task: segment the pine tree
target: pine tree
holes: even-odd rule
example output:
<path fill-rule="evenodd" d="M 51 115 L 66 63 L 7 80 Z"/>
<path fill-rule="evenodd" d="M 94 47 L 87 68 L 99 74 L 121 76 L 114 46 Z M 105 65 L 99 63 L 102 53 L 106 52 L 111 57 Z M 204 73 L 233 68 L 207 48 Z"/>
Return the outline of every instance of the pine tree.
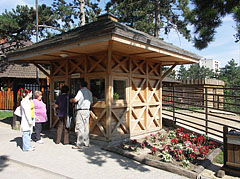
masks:
<path fill-rule="evenodd" d="M 177 79 L 180 80 L 187 80 L 188 78 L 188 72 L 184 65 L 181 65 L 179 69 L 178 73 L 177 77 L 178 75 Z"/>
<path fill-rule="evenodd" d="M 190 12 L 186 14 L 186 18 L 188 22 L 194 26 L 194 32 L 193 32 L 195 35 L 193 40 L 196 48 L 201 49 L 206 48 L 210 42 L 214 41 L 214 36 L 216 32 L 217 27 L 219 27 L 222 23 L 222 18 L 229 14 L 233 14 L 238 28 L 237 33 L 235 36 L 237 41 L 239 40 L 240 32 L 240 25 L 239 27 L 240 19 L 240 11 L 239 13 L 240 5 L 240 1 L 238 0 L 210 0 L 206 1 L 198 0 L 191 0 L 192 3 L 194 7 Z"/>
<path fill-rule="evenodd" d="M 118 17 L 119 21 L 138 30 L 145 32 L 160 39 L 160 33 L 168 34 L 172 30 L 176 30 L 183 35 L 186 39 L 190 40 L 190 32 L 187 28 L 187 24 L 182 17 L 183 14 L 188 12 L 189 10 L 187 6 L 189 0 L 137 0 L 139 1 L 131 0 L 111 0 L 106 6 L 106 11 L 111 13 Z"/>

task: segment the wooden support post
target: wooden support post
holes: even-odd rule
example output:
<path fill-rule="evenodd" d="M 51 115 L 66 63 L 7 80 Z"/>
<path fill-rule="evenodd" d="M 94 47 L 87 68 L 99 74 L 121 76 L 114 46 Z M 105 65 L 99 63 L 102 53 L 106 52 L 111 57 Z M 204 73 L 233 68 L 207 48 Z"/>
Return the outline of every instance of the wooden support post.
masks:
<path fill-rule="evenodd" d="M 106 78 L 106 85 L 105 83 L 106 91 L 106 131 L 107 141 L 110 141 L 111 137 L 111 117 L 112 99 L 112 85 L 111 68 L 112 50 L 112 41 L 109 41 L 108 52 L 107 57 L 107 61 Z"/>
<path fill-rule="evenodd" d="M 162 98 L 163 100 L 162 95 L 162 80 L 160 77 L 160 90 L 159 88 L 160 94 L 160 105 L 159 103 L 160 107 L 160 114 L 159 119 L 160 117 L 160 124 L 162 129 Z M 161 78 L 162 75 L 162 64 L 161 62 L 159 66 L 160 70 L 159 68 L 159 74 Z"/>
<path fill-rule="evenodd" d="M 148 93 L 149 89 L 149 79 L 148 68 L 149 70 L 148 65 L 149 65 L 146 60 L 146 90 L 145 88 L 146 92 L 146 107 L 145 120 L 146 132 L 149 132 L 149 128 L 150 128 L 149 124 L 150 122 L 150 118 L 148 119 L 149 102 L 149 91 Z"/>
<path fill-rule="evenodd" d="M 205 132 L 207 136 L 208 133 L 208 90 L 209 89 L 205 88 L 205 121 L 206 119 L 205 124 Z"/>
<path fill-rule="evenodd" d="M 129 77 L 130 75 L 129 84 L 129 130 L 130 136 L 131 138 L 132 130 L 132 125 L 133 127 L 132 122 L 133 119 L 132 114 L 132 59 L 129 57 L 128 56 L 129 60 Z"/>
<path fill-rule="evenodd" d="M 172 98 L 173 112 L 173 117 L 174 125 L 176 125 L 176 117 L 175 114 L 176 116 L 175 109 L 176 111 L 175 104 L 175 89 L 173 85 L 172 87 L 172 93 L 173 97 Z"/>
<path fill-rule="evenodd" d="M 52 128 L 53 117 L 54 113 L 52 108 L 53 106 L 53 101 L 54 93 L 54 89 L 53 76 L 51 74 L 50 76 L 49 80 L 50 84 L 50 128 Z M 50 74 L 52 73 L 53 69 L 53 66 L 51 62 L 50 69 Z"/>
<path fill-rule="evenodd" d="M 228 159 L 227 156 L 227 149 L 228 151 L 227 146 L 227 136 L 226 136 L 228 133 L 228 128 L 229 127 L 225 126 L 223 128 L 223 142 L 224 146 L 223 144 L 224 149 L 224 153 L 223 151 L 224 157 L 224 167 L 226 167 L 226 163 Z"/>

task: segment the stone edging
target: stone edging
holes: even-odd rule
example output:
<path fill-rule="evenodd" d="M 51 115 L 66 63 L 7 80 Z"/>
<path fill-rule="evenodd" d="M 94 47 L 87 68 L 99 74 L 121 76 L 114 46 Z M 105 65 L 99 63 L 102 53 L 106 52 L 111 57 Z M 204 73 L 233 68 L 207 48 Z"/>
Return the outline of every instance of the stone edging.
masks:
<path fill-rule="evenodd" d="M 217 154 L 218 155 L 221 151 L 222 150 L 218 148 L 213 151 L 204 161 L 202 165 L 195 168 L 194 171 L 190 171 L 178 166 L 174 165 L 173 164 L 160 161 L 157 161 L 143 156 L 143 157 L 133 154 L 129 152 L 113 146 L 106 146 L 108 147 L 104 147 L 101 149 L 111 152 L 116 153 L 144 164 L 157 168 L 165 170 L 170 172 L 175 173 L 179 175 L 185 176 L 189 178 L 200 178 L 200 175 L 203 170 L 210 164 Z"/>

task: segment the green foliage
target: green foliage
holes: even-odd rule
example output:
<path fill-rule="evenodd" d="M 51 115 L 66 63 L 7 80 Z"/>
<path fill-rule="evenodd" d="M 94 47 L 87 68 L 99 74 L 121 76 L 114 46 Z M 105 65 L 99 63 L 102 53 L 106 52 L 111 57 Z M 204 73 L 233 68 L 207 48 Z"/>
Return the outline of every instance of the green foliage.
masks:
<path fill-rule="evenodd" d="M 224 98 L 224 102 L 229 104 L 224 104 L 224 108 L 233 112 L 240 112 L 240 110 L 238 106 L 232 105 L 231 104 L 240 104 L 240 98 L 235 96 L 240 96 L 240 90 L 238 89 L 227 89 L 230 88 L 239 88 L 240 86 L 240 66 L 238 66 L 236 62 L 232 58 L 224 68 L 221 68 L 220 73 L 218 79 L 223 80 L 225 83 L 225 87 L 228 88 L 224 90 L 224 94 L 229 96 L 225 96 Z"/>
<path fill-rule="evenodd" d="M 23 6 L 17 5 L 16 9 L 12 9 L 12 11 L 6 11 L 0 15 L 0 39 L 4 39 L 5 38 L 9 41 L 13 41 L 17 42 L 21 40 L 31 40 L 31 36 L 36 34 L 36 13 L 35 9 L 32 8 L 34 7 Z M 48 7 L 44 4 L 40 5 L 39 6 L 39 24 L 42 25 L 39 29 L 39 32 L 41 36 L 46 36 L 49 32 L 47 27 L 45 26 L 57 26 L 57 22 L 53 15 L 53 13 L 50 7 Z"/>
<path fill-rule="evenodd" d="M 116 100 L 120 99 L 119 98 L 119 94 L 118 93 L 114 93 L 113 95 L 113 99 Z"/>
<path fill-rule="evenodd" d="M 197 0 L 191 0 L 191 1 L 194 6 L 194 8 L 185 16 L 187 21 L 194 26 L 194 32 L 193 32 L 195 35 L 193 40 L 196 48 L 201 49 L 206 48 L 210 42 L 214 41 L 214 36 L 216 32 L 216 28 L 218 28 L 222 23 L 222 18 L 226 16 L 228 14 L 233 14 L 234 16 L 234 20 L 236 21 L 237 25 L 237 33 L 235 36 L 237 41 L 239 40 L 240 30 L 239 21 L 240 23 L 240 11 L 239 13 L 240 1 L 238 0 L 210 0 L 206 2 L 207 1 Z"/>
<path fill-rule="evenodd" d="M 54 14 L 59 21 L 61 21 L 61 27 L 67 31 L 70 29 L 80 26 L 82 23 L 80 19 L 81 14 L 80 4 L 80 0 L 73 0 L 69 2 L 70 1 L 64 0 L 54 0 L 52 5 Z M 85 6 L 84 6 L 86 23 L 89 23 L 95 21 L 97 16 L 101 13 L 101 9 L 99 6 L 99 4 L 100 0 L 96 0 L 92 1 L 88 0 L 85 0 Z"/>
<path fill-rule="evenodd" d="M 167 34 L 172 30 L 176 30 L 183 35 L 186 39 L 190 40 L 190 32 L 187 28 L 187 24 L 182 17 L 185 12 L 186 14 L 189 10 L 187 6 L 188 4 L 188 0 L 160 0 L 162 1 L 154 0 L 140 0 L 136 1 L 132 0 L 112 0 L 106 4 L 106 11 L 111 13 L 118 17 L 119 21 L 138 30 L 142 31 L 159 38 L 159 32 Z"/>
<path fill-rule="evenodd" d="M 224 163 L 223 158 L 223 152 L 220 152 L 213 160 L 214 164 L 215 163 L 223 164 Z"/>
<path fill-rule="evenodd" d="M 180 80 L 186 80 L 188 77 L 188 72 L 184 66 L 185 65 L 181 65 L 179 69 L 177 79 Z"/>
<path fill-rule="evenodd" d="M 193 64 L 195 65 L 191 65 L 188 69 L 188 71 L 182 64 L 180 67 L 178 75 L 178 80 L 196 79 L 213 78 L 217 75 L 212 71 L 214 70 L 210 70 L 210 69 L 203 66 L 201 68 L 199 64 Z"/>
<path fill-rule="evenodd" d="M 56 34 L 64 32 L 79 26 L 80 22 L 79 18 L 81 13 L 79 8 L 80 0 L 73 0 L 70 2 L 63 0 L 54 0 L 52 6 L 48 6 L 44 4 L 38 6 L 39 26 L 39 34 L 42 39 L 52 36 Z M 32 7 L 17 5 L 18 6 L 10 11 L 6 11 L 0 15 L 0 40 L 5 38 L 9 41 L 19 42 L 21 40 L 31 40 L 32 36 L 36 36 L 36 10 Z M 85 8 L 86 22 L 88 23 L 94 21 L 101 11 L 101 8 L 99 8 L 98 3 L 101 0 L 96 0 L 92 2 L 89 0 L 85 0 Z"/>
<path fill-rule="evenodd" d="M 11 111 L 0 111 L 0 119 L 5 119 L 6 118 L 13 117 L 13 112 Z"/>

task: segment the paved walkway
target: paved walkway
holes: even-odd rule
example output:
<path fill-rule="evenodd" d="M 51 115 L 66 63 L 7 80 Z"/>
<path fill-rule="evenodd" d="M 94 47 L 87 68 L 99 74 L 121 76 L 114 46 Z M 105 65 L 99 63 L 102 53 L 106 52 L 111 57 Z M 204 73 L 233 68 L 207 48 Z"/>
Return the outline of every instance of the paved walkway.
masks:
<path fill-rule="evenodd" d="M 155 178 L 179 179 L 184 177 L 139 163 L 119 155 L 102 150 L 100 147 L 92 144 L 89 148 L 81 150 L 73 150 L 70 145 L 55 144 L 53 140 L 54 131 L 46 131 L 43 136 L 44 144 L 32 143 L 36 146 L 36 150 L 32 152 L 23 152 L 20 147 L 21 145 L 21 132 L 13 130 L 7 125 L 0 123 L 0 158 L 4 157 L 9 160 L 0 160 L 0 179 L 2 174 L 4 176 L 9 176 L 6 178 L 16 178 L 14 174 L 10 176 L 8 172 L 14 171 L 14 173 L 19 170 L 13 170 L 13 168 L 25 168 L 26 172 L 26 176 L 23 172 L 17 177 L 19 179 L 23 178 L 27 179 L 38 178 L 61 178 L 75 178 L 73 179 L 81 178 L 92 179 L 90 178 L 99 179 L 109 179 L 107 178 L 116 179 L 121 178 L 128 179 L 139 178 L 137 179 L 146 178 L 152 179 Z"/>

